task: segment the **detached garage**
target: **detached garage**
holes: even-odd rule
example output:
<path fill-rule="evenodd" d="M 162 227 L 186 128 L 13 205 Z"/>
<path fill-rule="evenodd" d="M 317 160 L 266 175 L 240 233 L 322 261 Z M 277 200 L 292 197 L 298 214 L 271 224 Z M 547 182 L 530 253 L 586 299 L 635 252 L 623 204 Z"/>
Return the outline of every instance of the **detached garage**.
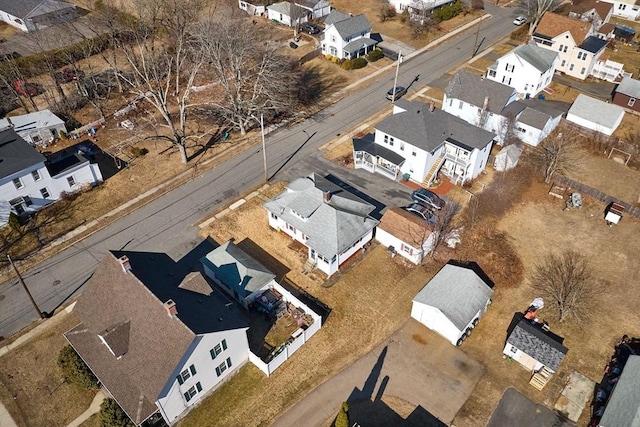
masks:
<path fill-rule="evenodd" d="M 411 317 L 442 336 L 454 345 L 460 345 L 476 325 L 490 303 L 493 292 L 491 282 L 475 263 L 465 266 L 454 264 L 450 262 L 437 273 L 413 299 Z"/>
<path fill-rule="evenodd" d="M 603 133 L 610 136 L 617 128 L 620 124 L 624 116 L 625 112 L 622 107 L 615 105 L 589 97 L 580 93 L 567 113 L 566 120 L 588 129 Z"/>

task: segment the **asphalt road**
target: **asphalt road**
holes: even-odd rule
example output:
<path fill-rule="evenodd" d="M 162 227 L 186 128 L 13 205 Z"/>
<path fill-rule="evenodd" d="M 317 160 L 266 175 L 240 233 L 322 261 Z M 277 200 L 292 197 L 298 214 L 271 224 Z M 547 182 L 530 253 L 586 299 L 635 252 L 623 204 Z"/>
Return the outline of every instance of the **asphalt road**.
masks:
<path fill-rule="evenodd" d="M 162 252 L 177 260 L 185 254 L 199 241 L 195 224 L 209 212 L 246 190 L 263 182 L 262 154 L 258 146 L 242 153 L 126 216 L 22 274 L 41 310 L 49 313 L 78 293 L 91 275 L 100 259 L 110 250 L 128 250 Z M 290 179 L 287 173 L 302 161 L 319 155 L 319 147 L 389 106 L 384 94 L 393 84 L 394 72 L 390 72 L 379 77 L 365 88 L 346 97 L 300 124 L 271 133 L 267 139 L 268 167 L 273 180 Z M 398 84 L 408 85 L 418 74 L 421 78 L 411 88 L 410 92 L 418 90 L 470 59 L 476 40 L 482 41 L 480 51 L 494 44 L 514 29 L 511 22 L 517 14 L 517 9 L 503 9 L 487 5 L 487 10 L 493 17 L 483 22 L 478 33 L 472 28 L 429 51 L 404 61 L 401 66 Z M 9 337 L 39 318 L 17 280 L 13 279 L 0 284 L 0 336 Z"/>

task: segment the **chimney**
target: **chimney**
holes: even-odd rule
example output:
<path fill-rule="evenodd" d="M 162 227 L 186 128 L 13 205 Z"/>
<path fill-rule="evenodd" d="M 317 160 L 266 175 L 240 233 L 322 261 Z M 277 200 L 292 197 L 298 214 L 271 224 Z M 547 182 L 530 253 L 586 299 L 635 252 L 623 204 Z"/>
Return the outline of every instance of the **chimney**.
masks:
<path fill-rule="evenodd" d="M 489 97 L 487 95 L 484 100 L 483 107 L 483 111 L 486 111 L 488 106 L 489 101 Z"/>
<path fill-rule="evenodd" d="M 10 117 L 6 117 L 6 119 L 9 125 L 11 125 L 13 128 L 13 123 Z"/>
<path fill-rule="evenodd" d="M 436 107 L 435 106 L 434 102 L 430 102 L 429 105 L 429 111 L 432 112 L 434 111 Z"/>
<path fill-rule="evenodd" d="M 121 265 L 124 272 L 127 273 L 130 271 L 131 271 L 131 266 L 128 257 L 125 255 L 124 255 L 118 259 Z"/>
<path fill-rule="evenodd" d="M 331 199 L 331 192 L 327 190 L 323 191 L 323 196 L 324 202 L 328 203 Z"/>
<path fill-rule="evenodd" d="M 171 318 L 175 317 L 178 313 L 176 304 L 173 300 L 169 299 L 164 304 L 165 310 L 166 308 L 167 313 Z"/>

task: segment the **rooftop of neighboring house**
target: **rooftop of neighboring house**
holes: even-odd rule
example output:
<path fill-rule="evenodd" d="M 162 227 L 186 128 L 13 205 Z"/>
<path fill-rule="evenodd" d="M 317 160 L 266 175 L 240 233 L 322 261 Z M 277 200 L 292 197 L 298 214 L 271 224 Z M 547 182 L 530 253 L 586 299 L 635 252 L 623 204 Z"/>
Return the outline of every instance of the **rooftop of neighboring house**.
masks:
<path fill-rule="evenodd" d="M 635 427 L 640 425 L 640 356 L 636 355 L 631 355 L 627 361 L 608 401 L 599 425 L 604 427 L 625 426 Z"/>
<path fill-rule="evenodd" d="M 614 125 L 620 116 L 624 114 L 624 109 L 619 106 L 593 98 L 583 94 L 579 94 L 569 110 L 568 113 L 587 120 L 593 123 L 607 127 L 610 127 Z"/>
<path fill-rule="evenodd" d="M 483 107 L 488 98 L 487 111 L 499 114 L 515 95 L 515 89 L 511 87 L 498 82 L 487 79 L 483 77 L 464 70 L 460 70 L 454 75 L 445 89 L 445 93 L 448 98 L 458 99 L 477 107 Z"/>
<path fill-rule="evenodd" d="M 7 177 L 46 160 L 44 156 L 37 151 L 21 137 L 17 134 L 13 128 L 10 127 L 0 130 L 0 179 Z"/>
<path fill-rule="evenodd" d="M 387 134 L 421 149 L 432 153 L 446 141 L 469 150 L 482 149 L 495 138 L 495 134 L 473 125 L 440 109 L 431 106 L 425 103 L 399 100 L 395 105 L 405 110 L 388 117 L 376 125 L 376 130 Z"/>
<path fill-rule="evenodd" d="M 615 30 L 615 24 L 609 23 L 605 23 L 598 29 L 598 33 L 601 34 L 607 35 L 611 33 Z"/>
<path fill-rule="evenodd" d="M 323 1 L 324 0 L 295 0 L 295 4 L 309 8 L 313 9 L 317 4 Z"/>
<path fill-rule="evenodd" d="M 359 239 L 370 231 L 377 225 L 378 221 L 368 215 L 376 208 L 355 195 L 315 173 L 311 174 L 305 177 L 299 178 L 287 184 L 285 191 L 264 204 L 265 209 L 282 219 L 308 237 L 306 245 L 324 256 L 331 256 L 341 253 L 352 246 Z"/>
<path fill-rule="evenodd" d="M 346 15 L 342 13 L 341 12 L 332 16 L 333 10 L 325 20 L 325 27 L 327 28 L 332 24 L 336 29 L 342 38 L 345 39 L 355 34 L 370 33 L 372 29 L 372 26 L 364 14 L 354 15 Z"/>
<path fill-rule="evenodd" d="M 572 12 L 581 15 L 586 12 L 588 12 L 595 9 L 598 15 L 601 19 L 605 19 L 611 11 L 614 5 L 605 1 L 595 0 L 575 0 L 570 3 L 569 8 L 569 12 Z"/>
<path fill-rule="evenodd" d="M 615 92 L 620 93 L 635 98 L 640 98 L 640 80 L 634 79 L 630 77 L 624 77 L 620 83 L 615 90 Z"/>
<path fill-rule="evenodd" d="M 47 3 L 47 9 L 52 10 L 58 10 L 58 9 L 71 7 L 75 8 L 75 5 L 67 2 L 55 0 L 0 0 L 0 10 L 19 18 L 24 18 L 26 17 L 39 6 L 44 3 Z"/>
<path fill-rule="evenodd" d="M 213 248 L 206 240 L 176 263 L 164 253 L 111 251 L 105 256 L 84 288 L 74 310 L 81 323 L 64 335 L 129 416 L 138 424 L 158 409 L 154 402 L 185 353 L 198 340 L 197 335 L 209 332 L 245 328 L 247 324 L 242 314 L 234 307 L 227 307 L 228 300 L 215 292 L 197 269 L 200 264 L 198 260 Z M 178 313 L 171 316 L 166 303 L 172 300 Z"/>
<path fill-rule="evenodd" d="M 550 12 L 546 12 L 543 16 L 535 30 L 534 35 L 550 39 L 554 38 L 569 31 L 575 42 L 578 45 L 588 36 L 592 29 L 592 22 L 584 22 L 580 20 L 560 15 Z"/>
<path fill-rule="evenodd" d="M 416 248 L 421 248 L 424 243 L 431 233 L 427 223 L 423 220 L 401 208 L 397 207 L 391 207 L 385 211 L 377 228 L 383 230 L 394 236 L 409 245 Z"/>
<path fill-rule="evenodd" d="M 503 58 L 512 54 L 531 65 L 539 71 L 544 72 L 552 68 L 558 56 L 556 52 L 536 46 L 535 42 L 530 42 L 530 43 L 518 46 L 498 60 L 491 68 L 495 67 L 498 62 Z"/>
<path fill-rule="evenodd" d="M 274 279 L 275 275 L 259 262 L 241 249 L 231 241 L 228 241 L 210 252 L 200 260 L 202 263 L 209 267 L 224 284 L 231 287 L 239 286 L 249 294 L 259 290 Z"/>
<path fill-rule="evenodd" d="M 469 323 L 473 321 L 477 313 L 486 306 L 493 293 L 492 285 L 484 279 L 484 274 L 479 274 L 472 268 L 449 263 L 444 266 L 418 293 L 413 299 L 414 301 L 438 308 L 459 330 L 464 330 Z"/>
<path fill-rule="evenodd" d="M 570 104 L 560 101 L 556 101 L 537 99 L 527 99 L 515 101 L 511 103 L 503 110 L 501 114 L 506 117 L 508 116 L 517 117 L 518 121 L 541 130 L 545 127 L 549 120 L 556 118 L 565 114 L 569 110 Z"/>
<path fill-rule="evenodd" d="M 0 128 L 3 128 L 8 125 L 13 125 L 16 132 L 28 131 L 30 130 L 55 126 L 64 125 L 64 121 L 47 109 L 27 114 L 0 119 Z"/>
<path fill-rule="evenodd" d="M 304 16 L 306 13 L 305 9 L 292 3 L 285 1 L 277 3 L 275 3 L 268 6 L 267 5 L 267 9 L 274 11 L 293 18 Z"/>
<path fill-rule="evenodd" d="M 563 344 L 563 339 L 554 334 L 549 331 L 542 329 L 542 325 L 538 324 L 531 320 L 526 319 L 520 312 L 514 318 L 512 323 L 513 327 L 507 339 L 507 343 L 514 346 L 537 361 L 556 372 L 568 350 Z"/>
<path fill-rule="evenodd" d="M 523 149 L 520 145 L 516 144 L 511 144 L 506 146 L 505 146 L 497 153 L 496 158 L 501 156 L 505 156 L 512 162 L 516 162 L 520 157 L 523 151 Z"/>
<path fill-rule="evenodd" d="M 332 9 L 329 14 L 325 17 L 324 22 L 325 26 L 328 27 L 328 26 L 337 22 L 342 21 L 351 17 L 352 16 L 351 14 L 342 12 L 336 9 Z"/>
<path fill-rule="evenodd" d="M 589 36 L 578 46 L 582 49 L 595 54 L 599 52 L 605 48 L 608 42 L 608 41 L 595 36 Z"/>

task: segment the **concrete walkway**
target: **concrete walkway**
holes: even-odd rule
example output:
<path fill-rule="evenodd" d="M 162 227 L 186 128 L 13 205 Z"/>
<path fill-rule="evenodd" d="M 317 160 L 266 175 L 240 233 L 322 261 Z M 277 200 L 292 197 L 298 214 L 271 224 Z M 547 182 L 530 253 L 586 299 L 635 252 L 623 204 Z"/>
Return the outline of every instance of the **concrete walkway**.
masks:
<path fill-rule="evenodd" d="M 102 390 L 99 390 L 94 398 L 91 403 L 89 408 L 73 421 L 69 423 L 67 427 L 77 427 L 92 416 L 92 415 L 96 414 L 100 411 L 100 407 L 102 403 L 106 397 Z"/>
<path fill-rule="evenodd" d="M 10 414 L 1 401 L 0 402 L 0 427 L 17 427 L 17 425 Z"/>

